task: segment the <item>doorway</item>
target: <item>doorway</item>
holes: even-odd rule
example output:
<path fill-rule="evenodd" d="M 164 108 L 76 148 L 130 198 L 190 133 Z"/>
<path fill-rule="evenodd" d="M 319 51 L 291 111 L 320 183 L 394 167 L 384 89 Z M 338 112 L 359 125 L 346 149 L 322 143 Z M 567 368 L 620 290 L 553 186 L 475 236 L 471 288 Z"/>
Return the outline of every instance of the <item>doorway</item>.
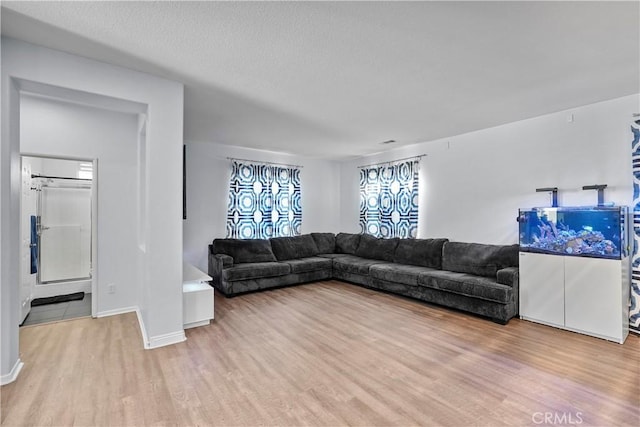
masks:
<path fill-rule="evenodd" d="M 94 160 L 26 156 L 22 158 L 21 247 L 21 325 L 31 325 L 92 315 L 92 290 L 95 229 L 94 204 L 96 189 L 94 182 Z"/>

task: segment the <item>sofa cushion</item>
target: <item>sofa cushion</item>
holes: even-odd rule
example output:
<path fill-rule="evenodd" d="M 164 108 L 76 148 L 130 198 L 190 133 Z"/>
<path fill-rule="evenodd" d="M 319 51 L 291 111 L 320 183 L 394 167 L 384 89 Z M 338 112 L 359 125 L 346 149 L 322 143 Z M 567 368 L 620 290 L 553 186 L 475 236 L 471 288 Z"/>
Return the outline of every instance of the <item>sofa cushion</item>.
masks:
<path fill-rule="evenodd" d="M 399 264 L 390 264 L 385 263 L 379 264 L 371 265 L 369 269 L 369 275 L 374 278 L 391 282 L 399 283 L 407 285 L 416 286 L 418 285 L 418 279 L 419 275 L 425 272 L 433 270 L 427 267 Z"/>
<path fill-rule="evenodd" d="M 507 246 L 472 243 L 452 242 L 445 242 L 443 249 L 443 260 L 442 269 L 454 272 L 467 273 L 487 277 L 495 278 L 498 270 L 518 265 L 518 245 L 513 245 Z"/>
<path fill-rule="evenodd" d="M 367 259 L 352 255 L 345 256 L 333 258 L 333 269 L 336 270 L 362 275 L 369 275 L 369 267 L 375 264 L 385 263 L 381 260 Z"/>
<path fill-rule="evenodd" d="M 301 235 L 299 236 L 271 238 L 271 246 L 274 254 L 278 261 L 303 258 L 318 255 L 318 249 L 314 240 L 310 234 Z"/>
<path fill-rule="evenodd" d="M 243 263 L 249 263 L 277 261 L 275 256 L 272 250 L 270 241 L 265 239 L 215 239 L 213 242 L 213 253 L 222 253 L 231 256 L 236 264 Z"/>
<path fill-rule="evenodd" d="M 253 263 L 237 264 L 230 268 L 224 269 L 222 270 L 223 277 L 227 282 L 246 280 L 285 275 L 290 273 L 291 269 L 289 265 L 285 263 L 273 262 L 259 262 L 257 263 Z"/>
<path fill-rule="evenodd" d="M 396 248 L 393 261 L 396 263 L 420 266 L 438 269 L 442 269 L 442 252 L 444 243 L 449 241 L 447 239 L 437 238 L 439 239 L 400 239 Z"/>
<path fill-rule="evenodd" d="M 360 234 L 344 233 L 339 233 L 336 235 L 335 248 L 335 252 L 338 253 L 350 254 L 352 255 L 356 253 L 361 236 Z"/>
<path fill-rule="evenodd" d="M 332 268 L 332 260 L 328 258 L 314 257 L 305 258 L 285 261 L 289 265 L 291 269 L 291 273 L 301 273 L 314 271 Z"/>
<path fill-rule="evenodd" d="M 397 238 L 387 239 L 381 238 L 377 238 L 368 234 L 362 234 L 358 246 L 354 254 L 364 258 L 382 260 L 392 262 L 399 239 Z"/>
<path fill-rule="evenodd" d="M 347 257 L 352 256 L 352 255 L 340 253 L 321 253 L 317 255 L 319 256 L 318 257 L 334 259 L 334 258 Z"/>
<path fill-rule="evenodd" d="M 418 278 L 418 285 L 430 288 L 495 302 L 506 304 L 512 301 L 513 295 L 512 287 L 497 283 L 495 278 L 492 279 L 470 274 L 435 269 L 431 271 L 421 273 Z"/>
<path fill-rule="evenodd" d="M 320 254 L 333 253 L 335 252 L 336 241 L 336 237 L 334 233 L 310 233 L 315 242 L 317 247 Z"/>

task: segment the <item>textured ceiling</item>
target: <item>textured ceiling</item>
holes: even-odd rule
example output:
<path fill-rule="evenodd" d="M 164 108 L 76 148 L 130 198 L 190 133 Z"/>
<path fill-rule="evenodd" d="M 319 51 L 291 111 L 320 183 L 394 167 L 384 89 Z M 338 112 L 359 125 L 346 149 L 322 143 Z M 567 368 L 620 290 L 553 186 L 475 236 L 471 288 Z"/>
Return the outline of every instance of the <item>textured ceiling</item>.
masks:
<path fill-rule="evenodd" d="M 174 79 L 185 83 L 185 141 L 211 142 L 293 153 L 307 156 L 340 159 L 377 152 L 397 146 L 436 139 L 640 92 L 640 4 L 636 2 L 121 2 L 2 2 L 2 31 L 4 35 Z M 398 144 L 382 146 L 381 141 L 395 139 Z"/>

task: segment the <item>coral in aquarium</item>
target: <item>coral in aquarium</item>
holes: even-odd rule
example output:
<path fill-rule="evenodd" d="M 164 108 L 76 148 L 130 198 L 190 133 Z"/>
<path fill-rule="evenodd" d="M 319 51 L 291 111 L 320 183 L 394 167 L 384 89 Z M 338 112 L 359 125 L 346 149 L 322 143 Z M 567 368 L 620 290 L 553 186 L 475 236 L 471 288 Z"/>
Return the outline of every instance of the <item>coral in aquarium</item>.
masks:
<path fill-rule="evenodd" d="M 538 225 L 540 232 L 540 236 L 533 236 L 533 242 L 527 246 L 533 248 L 560 253 L 564 253 L 574 255 L 584 254 L 614 256 L 619 254 L 616 245 L 610 240 L 605 239 L 603 233 L 599 231 L 593 231 L 591 227 L 585 225 L 581 231 L 576 231 L 567 227 L 560 223 L 557 226 L 552 222 L 540 225 Z"/>

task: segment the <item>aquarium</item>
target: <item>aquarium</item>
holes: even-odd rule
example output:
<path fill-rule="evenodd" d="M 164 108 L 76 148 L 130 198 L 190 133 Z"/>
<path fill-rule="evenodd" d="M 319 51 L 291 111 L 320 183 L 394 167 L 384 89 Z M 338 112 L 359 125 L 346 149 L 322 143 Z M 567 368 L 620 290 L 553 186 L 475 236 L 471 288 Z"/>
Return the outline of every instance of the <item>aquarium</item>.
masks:
<path fill-rule="evenodd" d="M 627 207 L 621 207 L 594 206 L 590 207 L 551 207 L 523 209 L 519 210 L 519 237 L 520 251 L 573 256 L 619 259 L 628 256 L 627 237 Z"/>

